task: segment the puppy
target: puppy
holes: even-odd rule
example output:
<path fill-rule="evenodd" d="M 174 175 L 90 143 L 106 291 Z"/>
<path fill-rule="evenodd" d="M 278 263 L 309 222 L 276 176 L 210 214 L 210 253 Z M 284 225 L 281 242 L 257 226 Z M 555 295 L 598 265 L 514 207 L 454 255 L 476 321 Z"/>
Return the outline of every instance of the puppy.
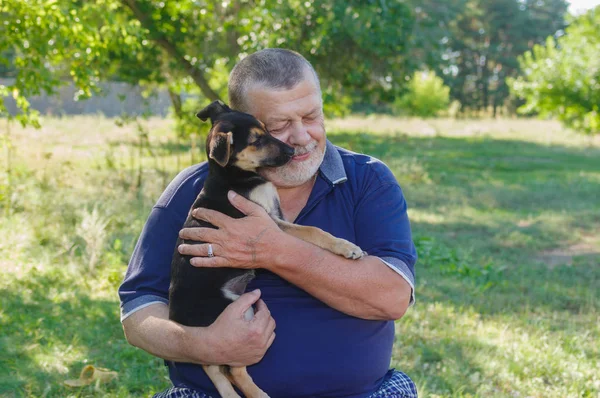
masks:
<path fill-rule="evenodd" d="M 232 190 L 262 206 L 275 221 L 280 228 L 290 234 L 347 258 L 356 259 L 363 257 L 362 250 L 350 242 L 335 237 L 317 228 L 297 225 L 284 221 L 276 188 L 256 172 L 259 167 L 277 167 L 286 164 L 294 154 L 294 148 L 278 140 L 269 134 L 264 125 L 251 115 L 234 111 L 220 101 L 215 101 L 196 115 L 204 121 L 210 118 L 212 125 L 206 142 L 209 173 L 202 190 L 193 204 L 183 227 L 216 227 L 191 216 L 191 210 L 201 207 L 215 210 L 235 218 L 240 218 L 245 215 L 231 205 L 227 197 L 228 190 Z M 190 264 L 190 256 L 180 255 L 176 248 L 171 265 L 171 282 L 169 292 L 169 318 L 186 326 L 207 326 L 213 323 L 223 310 L 245 292 L 247 284 L 254 278 L 254 271 L 230 268 L 197 268 Z M 202 367 L 223 397 L 239 397 L 230 383 L 234 384 L 248 397 L 269 397 L 252 380 L 244 367 L 235 368 L 227 366 L 206 365 Z M 176 243 L 196 244 L 203 243 L 180 239 Z M 254 313 L 251 307 L 246 314 L 246 319 L 251 319 Z"/>

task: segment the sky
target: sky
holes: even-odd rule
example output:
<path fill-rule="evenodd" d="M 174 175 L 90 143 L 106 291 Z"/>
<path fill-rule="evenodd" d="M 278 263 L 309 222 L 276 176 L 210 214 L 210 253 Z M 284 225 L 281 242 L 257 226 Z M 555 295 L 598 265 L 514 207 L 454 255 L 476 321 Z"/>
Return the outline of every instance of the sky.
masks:
<path fill-rule="evenodd" d="M 569 1 L 571 4 L 569 10 L 572 13 L 577 13 L 583 10 L 586 10 L 594 7 L 598 5 L 600 5 L 600 0 L 571 0 Z"/>

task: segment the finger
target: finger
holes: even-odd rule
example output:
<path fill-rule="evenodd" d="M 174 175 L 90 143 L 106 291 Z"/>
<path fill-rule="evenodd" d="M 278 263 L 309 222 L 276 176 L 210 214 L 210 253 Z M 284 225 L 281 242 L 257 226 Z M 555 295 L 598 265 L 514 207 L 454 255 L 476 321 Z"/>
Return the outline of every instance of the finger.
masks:
<path fill-rule="evenodd" d="M 228 198 L 231 204 L 243 213 L 248 216 L 258 216 L 261 212 L 266 213 L 264 209 L 261 206 L 230 190 L 228 193 Z"/>
<path fill-rule="evenodd" d="M 259 300 L 255 306 L 255 313 L 253 321 L 257 324 L 255 325 L 262 330 L 266 330 L 269 324 L 272 319 L 270 310 L 266 306 L 262 300 Z"/>
<path fill-rule="evenodd" d="M 273 333 L 276 327 L 276 324 L 274 319 L 272 318 L 270 318 L 269 322 L 266 328 L 266 330 L 269 335 Z"/>
<path fill-rule="evenodd" d="M 255 303 L 258 301 L 261 295 L 261 291 L 258 289 L 253 290 L 253 291 L 246 293 L 242 295 L 235 301 L 228 306 L 238 314 L 243 316 L 248 309 Z"/>
<path fill-rule="evenodd" d="M 194 228 L 183 228 L 179 233 L 179 237 L 186 240 L 190 240 L 194 241 L 203 242 L 213 243 L 218 240 L 219 230 L 211 228 L 198 227 Z"/>
<path fill-rule="evenodd" d="M 258 318 L 258 316 L 263 317 L 268 319 L 271 315 L 270 311 L 263 300 L 258 300 L 256 303 L 256 309 L 255 314 Z"/>
<path fill-rule="evenodd" d="M 269 338 L 269 340 L 268 340 L 266 348 L 268 349 L 272 344 L 275 338 L 276 334 L 276 333 L 273 332 Z"/>
<path fill-rule="evenodd" d="M 190 264 L 195 267 L 204 268 L 217 268 L 230 267 L 230 263 L 226 258 L 222 257 L 194 257 L 190 260 Z"/>
<path fill-rule="evenodd" d="M 209 245 L 212 245 L 213 252 L 212 252 L 214 256 L 218 256 L 218 252 L 221 252 L 219 244 L 180 244 L 178 248 L 179 253 L 183 255 L 187 255 L 195 257 L 209 257 Z"/>
<path fill-rule="evenodd" d="M 222 227 L 228 222 L 234 219 L 220 212 L 214 210 L 203 208 L 198 208 L 192 211 L 192 216 L 198 219 L 208 222 L 213 225 L 217 227 Z"/>

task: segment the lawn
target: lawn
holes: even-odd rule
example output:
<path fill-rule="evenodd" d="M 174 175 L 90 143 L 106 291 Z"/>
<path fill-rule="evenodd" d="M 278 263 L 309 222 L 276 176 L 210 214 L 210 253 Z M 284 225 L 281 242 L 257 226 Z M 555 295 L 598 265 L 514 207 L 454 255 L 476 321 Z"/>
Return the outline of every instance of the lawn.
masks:
<path fill-rule="evenodd" d="M 600 395 L 600 140 L 575 135 L 551 121 L 507 120 L 425 120 L 370 117 L 335 120 L 328 124 L 329 138 L 338 145 L 378 157 L 390 166 L 404 190 L 418 251 L 416 304 L 398 324 L 392 365 L 414 377 L 422 397 L 596 397 Z M 101 116 L 44 119 L 42 130 L 23 129 L 13 124 L 2 142 L 2 171 L 0 175 L 0 318 L 0 396 L 56 397 L 73 396 L 147 396 L 168 386 L 167 373 L 162 361 L 126 344 L 120 324 L 117 290 L 136 240 L 152 204 L 177 171 L 203 158 L 202 151 L 174 138 L 171 120 L 153 119 L 122 127 Z M 117 381 L 75 389 L 64 386 L 62 381 L 75 378 L 85 364 L 112 369 L 120 374 Z M 8 126 L 1 120 L 3 133 Z"/>

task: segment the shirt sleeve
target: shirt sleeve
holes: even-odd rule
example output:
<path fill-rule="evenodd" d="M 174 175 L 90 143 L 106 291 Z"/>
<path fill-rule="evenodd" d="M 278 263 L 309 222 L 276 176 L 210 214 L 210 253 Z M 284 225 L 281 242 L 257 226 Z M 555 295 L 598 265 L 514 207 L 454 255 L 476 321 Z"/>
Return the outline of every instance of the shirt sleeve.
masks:
<path fill-rule="evenodd" d="M 121 322 L 135 312 L 157 302 L 168 304 L 168 292 L 170 281 L 171 262 L 179 232 L 184 222 L 167 208 L 155 206 L 152 210 L 137 243 L 130 261 L 124 280 L 119 289 L 119 294 L 121 302 Z"/>
<path fill-rule="evenodd" d="M 415 272 L 415 265 L 417 258 L 417 253 L 412 239 L 410 224 L 407 213 L 407 204 L 402 191 L 390 170 L 380 161 L 374 168 L 374 175 L 369 176 L 362 195 L 356 206 L 355 221 L 355 232 L 358 245 L 371 256 L 375 256 L 408 282 L 412 289 L 410 304 L 414 304 Z"/>

